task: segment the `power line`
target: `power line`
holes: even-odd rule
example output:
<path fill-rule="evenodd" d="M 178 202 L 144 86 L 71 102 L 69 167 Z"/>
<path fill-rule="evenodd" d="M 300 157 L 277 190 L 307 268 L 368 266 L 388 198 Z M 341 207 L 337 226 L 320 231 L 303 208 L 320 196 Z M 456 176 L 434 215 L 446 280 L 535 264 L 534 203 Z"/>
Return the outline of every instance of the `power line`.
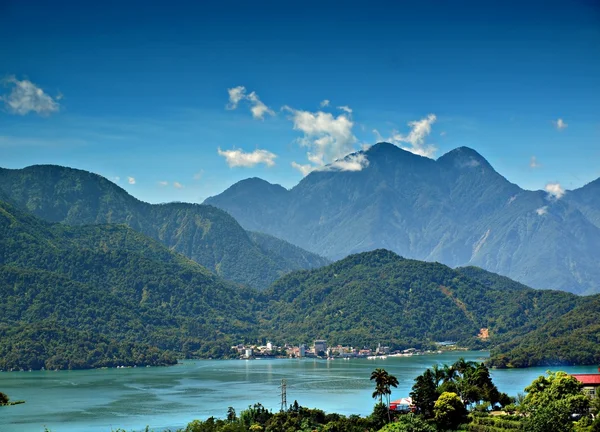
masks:
<path fill-rule="evenodd" d="M 286 380 L 282 378 L 281 385 L 281 412 L 287 411 L 288 408 L 287 403 L 287 387 Z"/>

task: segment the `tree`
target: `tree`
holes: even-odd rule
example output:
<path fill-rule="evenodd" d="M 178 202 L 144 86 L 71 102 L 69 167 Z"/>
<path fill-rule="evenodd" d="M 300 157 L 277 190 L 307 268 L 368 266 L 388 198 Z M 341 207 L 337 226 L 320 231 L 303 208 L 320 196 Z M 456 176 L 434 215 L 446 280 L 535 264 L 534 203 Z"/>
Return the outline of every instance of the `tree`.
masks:
<path fill-rule="evenodd" d="M 388 376 L 388 372 L 380 368 L 376 368 L 371 374 L 370 379 L 371 381 L 375 380 L 375 390 L 372 394 L 373 399 L 379 398 L 379 404 L 383 403 L 383 396 L 386 395 L 386 391 L 387 389 L 386 384 Z"/>
<path fill-rule="evenodd" d="M 541 376 L 536 379 L 525 389 L 527 393 L 523 401 L 521 410 L 528 416 L 524 422 L 524 430 L 532 432 L 567 432 L 574 429 L 572 414 L 589 415 L 590 399 L 581 392 L 581 384 L 578 380 L 564 372 L 548 372 L 548 376 Z"/>
<path fill-rule="evenodd" d="M 410 395 L 417 410 L 417 412 L 421 414 L 427 418 L 431 418 L 433 415 L 433 410 L 435 402 L 438 398 L 440 393 L 438 391 L 436 383 L 436 377 L 430 369 L 427 369 L 424 373 L 416 378 Z"/>
<path fill-rule="evenodd" d="M 0 393 L 0 405 L 7 404 L 9 401 L 9 397 L 5 394 L 1 392 Z"/>
<path fill-rule="evenodd" d="M 228 407 L 227 416 L 227 421 L 231 423 L 237 421 L 237 417 L 235 409 L 232 407 Z"/>
<path fill-rule="evenodd" d="M 419 417 L 412 413 L 401 415 L 395 423 L 390 423 L 383 427 L 379 432 L 434 432 L 437 430 Z"/>
<path fill-rule="evenodd" d="M 399 383 L 396 377 L 390 374 L 383 369 L 378 368 L 373 371 L 371 375 L 370 380 L 375 380 L 376 384 L 375 390 L 372 395 L 373 399 L 378 397 L 381 404 L 384 395 L 386 397 L 388 412 L 388 421 L 391 421 L 390 412 L 389 413 L 391 391 L 391 387 L 396 388 Z"/>
<path fill-rule="evenodd" d="M 443 392 L 434 404 L 434 409 L 435 420 L 439 427 L 443 429 L 455 429 L 459 424 L 465 420 L 467 412 L 460 398 L 456 393 L 448 392 Z"/>

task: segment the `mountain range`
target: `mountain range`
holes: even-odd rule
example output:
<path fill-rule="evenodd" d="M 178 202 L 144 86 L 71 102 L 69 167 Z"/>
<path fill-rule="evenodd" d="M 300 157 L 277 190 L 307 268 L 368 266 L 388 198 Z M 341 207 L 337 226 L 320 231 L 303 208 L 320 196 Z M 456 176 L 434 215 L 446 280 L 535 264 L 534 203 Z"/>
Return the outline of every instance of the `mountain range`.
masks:
<path fill-rule="evenodd" d="M 312 172 L 290 190 L 256 178 L 241 181 L 204 202 L 227 211 L 247 230 L 264 232 L 334 260 L 359 252 L 384 248 L 410 258 L 443 263 L 452 267 L 475 266 L 506 276 L 535 288 L 563 290 L 579 294 L 600 293 L 600 179 L 576 190 L 551 194 L 544 191 L 529 191 L 507 181 L 478 152 L 466 147 L 457 148 L 435 160 L 410 153 L 388 143 L 379 143 L 364 151 L 347 156 L 350 160 L 358 155 L 369 163 L 361 171 L 342 171 L 334 165 Z"/>
<path fill-rule="evenodd" d="M 456 339 L 462 346 L 493 349 L 495 365 L 508 366 L 591 363 L 600 360 L 600 345 L 592 343 L 597 332 L 598 297 L 582 297 L 560 291 L 532 289 L 509 279 L 475 267 L 452 269 L 442 264 L 405 259 L 386 249 L 355 254 L 318 269 L 296 271 L 282 277 L 263 292 L 225 281 L 199 264 L 123 224 L 70 225 L 45 222 L 9 203 L 0 191 L 0 369 L 79 368 L 123 365 L 172 364 L 176 357 L 220 357 L 229 355 L 231 344 L 269 339 L 278 342 L 310 343 L 314 338 L 326 338 L 331 344 L 342 343 L 356 346 L 381 344 L 399 348 L 432 348 L 438 340 Z M 559 341 L 570 348 L 559 355 L 552 348 Z"/>
<path fill-rule="evenodd" d="M 265 288 L 279 277 L 293 270 L 317 267 L 327 264 L 328 260 L 267 234 L 246 232 L 230 214 L 212 206 L 182 203 L 152 205 L 138 200 L 117 185 L 98 175 L 77 169 L 48 165 L 37 165 L 18 170 L 0 169 L 0 189 L 14 205 L 49 222 L 58 222 L 69 225 L 102 224 L 123 224 L 160 242 L 169 248 L 186 256 L 228 280 L 256 288 Z"/>

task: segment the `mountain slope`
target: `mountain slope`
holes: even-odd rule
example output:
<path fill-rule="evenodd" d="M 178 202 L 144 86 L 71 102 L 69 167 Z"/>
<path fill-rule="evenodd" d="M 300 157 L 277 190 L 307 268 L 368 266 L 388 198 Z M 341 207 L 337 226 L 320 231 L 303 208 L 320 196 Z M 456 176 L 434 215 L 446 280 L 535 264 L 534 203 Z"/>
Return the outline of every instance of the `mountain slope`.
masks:
<path fill-rule="evenodd" d="M 404 259 L 390 251 L 380 250 L 353 255 L 320 269 L 297 271 L 283 277 L 264 292 L 248 290 L 223 281 L 198 264 L 124 225 L 71 226 L 44 222 L 0 200 L 0 369 L 19 368 L 80 368 L 121 365 L 168 364 L 174 361 L 171 351 L 183 356 L 202 357 L 227 355 L 232 344 L 266 338 L 280 342 L 307 342 L 321 336 L 333 344 L 342 343 L 356 346 L 382 344 L 400 348 L 433 346 L 436 340 L 454 339 L 473 347 L 503 347 L 498 353 L 510 353 L 517 348 L 529 353 L 536 347 L 527 342 L 526 334 L 552 325 L 552 320 L 558 320 L 558 327 L 544 333 L 549 347 L 555 334 L 566 334 L 570 321 L 561 319 L 576 310 L 589 299 L 563 292 L 531 289 L 508 279 L 474 267 L 454 270 L 441 264 Z M 291 246 L 261 234 L 253 234 L 265 249 Z M 540 361 L 558 361 L 548 350 L 535 357 Z M 490 339 L 478 340 L 481 329 L 486 329 Z M 590 334 L 582 333 L 582 347 Z M 596 304 L 588 314 L 594 320 Z M 561 341 L 571 341 L 567 334 Z M 523 344 L 510 344 L 523 339 Z"/>
<path fill-rule="evenodd" d="M 473 345 L 481 329 L 488 329 L 491 345 L 509 339 L 529 329 L 536 328 L 552 317 L 560 316 L 574 308 L 582 300 L 575 295 L 557 291 L 540 291 L 515 284 L 505 284 L 502 280 L 486 284 L 441 264 L 404 259 L 389 251 L 378 250 L 350 256 L 331 265 L 315 270 L 294 272 L 280 279 L 264 293 L 270 302 L 262 317 L 262 332 L 268 336 L 301 342 L 322 337 L 337 343 L 360 345 L 378 343 L 406 348 L 450 339 Z M 511 296 L 506 295 L 506 290 L 511 290 Z"/>
<path fill-rule="evenodd" d="M 587 298 L 574 309 L 563 315 L 550 320 L 540 327 L 500 345 L 494 348 L 491 353 L 491 364 L 498 367 L 518 367 L 549 366 L 583 364 L 600 364 L 600 296 L 595 295 Z"/>
<path fill-rule="evenodd" d="M 566 195 L 566 200 L 580 210 L 595 226 L 600 227 L 600 178 L 599 178 L 576 190 L 572 191 Z"/>
<path fill-rule="evenodd" d="M 240 182 L 204 203 L 227 210 L 247 229 L 265 232 L 336 260 L 351 253 L 385 248 L 410 258 L 440 262 L 452 266 L 476 265 L 512 278 L 533 287 L 559 289 L 580 294 L 600 292 L 600 230 L 598 221 L 600 205 L 595 182 L 558 200 L 541 191 L 524 191 L 498 174 L 484 158 L 472 149 L 461 147 L 433 160 L 409 153 L 391 144 L 379 143 L 360 153 L 370 161 L 367 167 L 357 172 L 329 170 L 314 171 L 289 191 L 256 179 Z M 239 197 L 249 197 L 247 202 Z"/>
<path fill-rule="evenodd" d="M 223 281 L 198 264 L 167 249 L 159 243 L 123 225 L 100 225 L 76 227 L 42 222 L 4 202 L 0 202 L 0 296 L 3 300 L 0 304 L 0 355 L 4 360 L 0 367 L 35 367 L 43 364 L 47 367 L 76 367 L 105 365 L 110 352 L 106 344 L 114 344 L 114 350 L 124 349 L 129 352 L 139 345 L 144 347 L 148 356 L 168 349 L 187 355 L 227 354 L 231 343 L 252 334 L 255 326 L 251 297 L 254 293 Z M 83 355 L 86 351 L 73 346 L 61 347 L 48 337 L 38 340 L 40 347 L 26 351 L 18 351 L 31 335 L 32 327 L 35 334 L 45 335 L 48 328 L 66 332 L 63 339 L 66 344 L 76 343 L 78 334 L 91 343 L 95 341 L 108 349 L 98 353 L 99 358 L 73 358 L 74 352 Z M 12 358 L 17 364 L 5 363 Z M 55 359 L 59 349 L 61 356 Z"/>
<path fill-rule="evenodd" d="M 49 222 L 59 222 L 72 225 L 95 224 L 126 224 L 135 230 L 159 241 L 171 249 L 183 254 L 226 279 L 258 288 L 264 288 L 280 276 L 293 270 L 324 264 L 328 262 L 317 255 L 294 248 L 280 246 L 271 248 L 267 252 L 228 214 L 219 209 L 210 206 L 179 203 L 152 205 L 137 200 L 122 189 L 101 176 L 80 170 L 47 165 L 41 165 L 18 170 L 0 169 L 0 189 L 19 207 Z"/>

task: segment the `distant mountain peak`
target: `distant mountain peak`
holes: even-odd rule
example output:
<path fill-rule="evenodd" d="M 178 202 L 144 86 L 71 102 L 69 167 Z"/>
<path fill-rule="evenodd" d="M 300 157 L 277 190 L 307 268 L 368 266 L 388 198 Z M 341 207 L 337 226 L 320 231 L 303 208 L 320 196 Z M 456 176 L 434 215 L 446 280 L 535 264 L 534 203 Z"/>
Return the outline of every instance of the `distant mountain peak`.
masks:
<path fill-rule="evenodd" d="M 249 194 L 253 196 L 268 193 L 268 194 L 283 195 L 289 191 L 279 184 L 274 184 L 257 177 L 252 177 L 236 182 L 219 195 L 232 196 L 241 196 L 240 194 L 245 196 Z M 204 202 L 204 204 L 212 204 L 215 197 L 209 197 Z"/>
<path fill-rule="evenodd" d="M 462 146 L 450 151 L 442 156 L 437 160 L 439 163 L 451 165 L 457 168 L 467 168 L 484 167 L 493 169 L 487 160 L 483 156 L 473 149 L 465 146 Z"/>
<path fill-rule="evenodd" d="M 402 157 L 420 159 L 424 158 L 424 157 L 411 152 L 407 150 L 403 149 L 396 145 L 388 142 L 380 142 L 375 144 L 368 149 L 364 152 L 368 155 L 375 155 L 382 154 L 398 156 Z"/>

